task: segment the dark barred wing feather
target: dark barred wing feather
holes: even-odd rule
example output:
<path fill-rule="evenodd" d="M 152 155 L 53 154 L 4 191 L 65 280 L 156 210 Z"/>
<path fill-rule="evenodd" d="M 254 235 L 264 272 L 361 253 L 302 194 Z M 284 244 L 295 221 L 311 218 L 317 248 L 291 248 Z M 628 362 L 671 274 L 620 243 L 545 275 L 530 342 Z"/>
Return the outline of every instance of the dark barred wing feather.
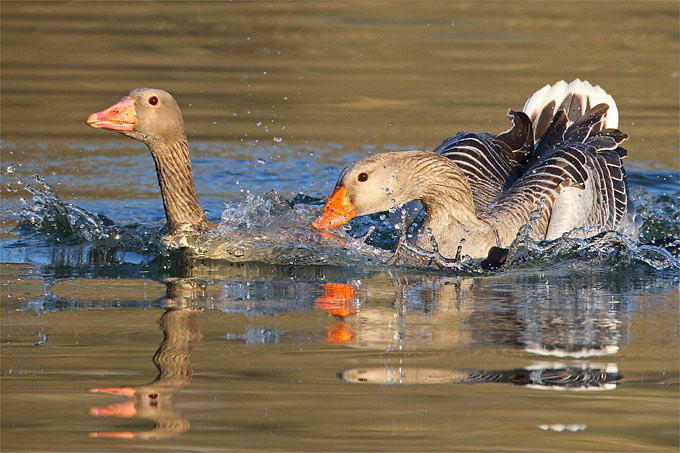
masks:
<path fill-rule="evenodd" d="M 511 110 L 507 116 L 512 120 L 513 125 L 509 130 L 501 134 L 461 132 L 455 136 L 447 139 L 433 151 L 448 158 L 456 164 L 466 177 L 472 191 L 475 208 L 478 215 L 486 212 L 491 204 L 495 203 L 504 190 L 511 186 L 521 174 L 521 169 L 523 164 L 531 154 L 533 149 L 533 135 L 531 121 L 522 111 L 518 113 Z"/>
<path fill-rule="evenodd" d="M 557 113 L 539 142 L 521 177 L 501 197 L 489 213 L 489 217 L 512 225 L 516 231 L 530 220 L 532 213 L 536 213 L 537 217 L 532 227 L 534 239 L 544 239 L 550 223 L 556 201 L 565 188 L 576 188 L 592 194 L 592 203 L 588 205 L 590 212 L 578 212 L 582 217 L 582 226 L 592 226 L 599 231 L 610 230 L 622 230 L 626 228 L 626 221 L 630 218 L 628 194 L 621 158 L 627 154 L 619 146 L 628 136 L 615 129 L 602 129 L 602 120 L 608 109 L 605 103 L 594 107 L 569 127 L 566 113 L 561 110 Z"/>

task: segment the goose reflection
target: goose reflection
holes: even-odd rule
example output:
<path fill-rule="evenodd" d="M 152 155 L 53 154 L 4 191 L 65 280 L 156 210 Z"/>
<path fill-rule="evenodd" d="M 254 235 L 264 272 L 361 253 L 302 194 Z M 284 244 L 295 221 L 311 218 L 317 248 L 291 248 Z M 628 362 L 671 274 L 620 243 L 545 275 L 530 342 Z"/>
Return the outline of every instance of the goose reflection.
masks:
<path fill-rule="evenodd" d="M 323 297 L 317 298 L 317 307 L 340 319 L 328 328 L 325 341 L 356 348 L 379 349 L 387 352 L 426 349 L 464 348 L 479 344 L 503 344 L 523 348 L 527 353 L 577 359 L 615 354 L 619 350 L 621 317 L 625 315 L 621 301 L 613 298 L 611 289 L 591 285 L 588 277 L 551 279 L 543 285 L 518 277 L 511 279 L 504 276 L 480 279 L 467 277 L 424 279 L 413 282 L 393 278 L 393 304 L 372 304 L 367 301 L 386 296 L 375 294 L 371 281 L 325 284 Z M 615 363 L 592 363 L 582 360 L 568 363 L 556 362 L 535 362 L 528 367 L 496 370 L 472 369 L 444 369 L 391 366 L 355 368 L 339 372 L 338 377 L 345 382 L 390 385 L 425 384 L 461 384 L 504 383 L 523 386 L 532 389 L 582 391 L 613 390 L 622 377 Z"/>
<path fill-rule="evenodd" d="M 160 439 L 172 437 L 189 430 L 189 421 L 174 407 L 178 392 L 191 382 L 193 370 L 189 360 L 194 344 L 201 339 L 201 333 L 196 329 L 194 320 L 196 312 L 194 301 L 203 290 L 202 284 L 186 279 L 176 279 L 166 282 L 166 294 L 161 305 L 167 309 L 160 318 L 160 325 L 164 335 L 160 346 L 153 357 L 153 362 L 160 373 L 151 383 L 137 386 L 89 389 L 90 392 L 125 396 L 127 401 L 105 407 L 97 407 L 90 409 L 90 415 L 97 416 L 148 419 L 154 421 L 154 427 L 147 431 L 91 432 L 90 437 L 102 437 L 152 439 Z"/>
<path fill-rule="evenodd" d="M 464 384 L 503 383 L 527 387 L 532 389 L 555 390 L 584 391 L 611 390 L 616 388 L 616 382 L 622 378 L 615 364 L 588 364 L 584 363 L 568 365 L 560 362 L 553 363 L 535 362 L 530 367 L 503 370 L 445 369 L 386 366 L 382 367 L 349 369 L 338 373 L 338 378 L 344 381 L 354 383 L 392 385 Z"/>
<path fill-rule="evenodd" d="M 522 348 L 529 353 L 547 356 L 581 358 L 612 355 L 619 351 L 621 318 L 626 317 L 625 302 L 611 295 L 622 291 L 595 284 L 586 276 L 551 278 L 542 285 L 520 275 L 513 278 L 506 276 L 482 277 L 425 277 L 415 280 L 392 278 L 390 286 L 377 280 L 367 279 L 358 282 L 324 284 L 324 295 L 316 299 L 316 307 L 341 320 L 329 327 L 326 338 L 352 347 L 390 351 L 416 350 L 420 348 L 447 348 L 481 344 L 502 344 Z"/>

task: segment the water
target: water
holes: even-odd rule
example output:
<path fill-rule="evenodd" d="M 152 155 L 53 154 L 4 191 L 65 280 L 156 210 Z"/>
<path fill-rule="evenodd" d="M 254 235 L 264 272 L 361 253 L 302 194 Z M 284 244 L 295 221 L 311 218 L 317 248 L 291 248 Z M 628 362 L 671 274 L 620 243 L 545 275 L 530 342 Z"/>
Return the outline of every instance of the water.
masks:
<path fill-rule="evenodd" d="M 1 439 L 3 450 L 262 450 L 424 451 L 498 449 L 677 450 L 679 414 L 678 225 L 678 5 L 668 3 L 508 5 L 430 4 L 139 4 L 114 12 L 108 4 L 73 5 L 5 3 L 2 16 L 2 254 Z M 518 240 L 504 270 L 491 272 L 467 267 L 432 269 L 387 265 L 396 237 L 378 218 L 355 220 L 348 234 L 323 238 L 307 228 L 344 165 L 368 153 L 411 148 L 431 149 L 458 130 L 505 131 L 507 108 L 519 108 L 527 96 L 546 83 L 579 77 L 601 84 L 618 101 L 622 130 L 629 134 L 627 166 L 633 197 L 645 223 L 638 243 L 608 234 L 586 241 L 567 239 L 547 244 Z M 151 157 L 142 144 L 84 126 L 84 117 L 109 105 L 136 86 L 155 86 L 172 91 L 184 111 L 199 199 L 213 221 L 221 221 L 219 235 L 199 243 L 207 257 L 228 242 L 231 260 L 191 259 L 161 250 L 163 212 Z"/>

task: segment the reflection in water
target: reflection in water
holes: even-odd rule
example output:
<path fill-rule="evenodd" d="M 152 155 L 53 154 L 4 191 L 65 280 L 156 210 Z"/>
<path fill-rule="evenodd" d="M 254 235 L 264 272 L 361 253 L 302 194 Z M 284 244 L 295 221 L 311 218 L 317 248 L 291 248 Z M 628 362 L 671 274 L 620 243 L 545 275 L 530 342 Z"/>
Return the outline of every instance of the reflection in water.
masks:
<path fill-rule="evenodd" d="M 323 284 L 324 293 L 322 297 L 316 298 L 316 308 L 323 310 L 335 317 L 344 318 L 351 314 L 355 314 L 356 310 L 352 304 L 355 294 L 354 287 L 348 284 L 328 283 Z"/>
<path fill-rule="evenodd" d="M 186 277 L 208 281 L 199 308 L 232 313 L 269 316 L 286 313 L 324 311 L 338 320 L 328 326 L 325 337 L 328 342 L 359 348 L 389 351 L 405 351 L 423 349 L 446 349 L 486 344 L 517 346 L 532 354 L 579 358 L 616 354 L 625 338 L 620 327 L 629 317 L 637 291 L 669 292 L 676 287 L 678 277 L 671 275 L 648 279 L 644 272 L 631 269 L 624 274 L 614 271 L 587 269 L 585 263 L 547 270 L 539 274 L 518 272 L 476 277 L 408 273 L 391 269 L 365 271 L 338 267 L 312 267 L 241 265 L 196 261 L 184 267 Z M 245 339 L 252 343 L 280 342 L 283 338 L 296 339 L 295 335 L 286 338 L 286 332 L 263 331 L 261 326 L 253 326 L 248 332 L 224 333 L 227 340 Z M 82 302 L 52 294 L 30 304 L 32 308 L 45 312 L 83 307 Z M 152 278 L 160 272 L 145 267 Z M 85 268 L 84 273 L 98 275 L 98 271 Z M 129 272 L 137 272 L 141 264 Z M 116 270 L 124 275 L 125 268 Z"/>
<path fill-rule="evenodd" d="M 586 429 L 587 425 L 583 424 L 566 424 L 568 425 L 562 424 L 542 424 L 537 426 L 544 431 L 564 432 L 562 431 L 576 432 L 581 431 Z"/>
<path fill-rule="evenodd" d="M 160 373 L 154 381 L 145 385 L 134 387 L 102 388 L 91 389 L 90 392 L 120 395 L 130 398 L 126 402 L 105 407 L 91 408 L 90 414 L 96 416 L 120 417 L 127 418 L 137 417 L 151 420 L 155 423 L 153 429 L 140 432 L 96 432 L 89 434 L 93 437 L 106 437 L 152 439 L 168 438 L 189 430 L 189 421 L 175 409 L 175 402 L 178 392 L 190 382 L 193 372 L 189 359 L 194 343 L 201 339 L 201 335 L 194 325 L 194 301 L 197 292 L 203 291 L 203 287 L 190 280 L 178 279 L 167 282 L 166 296 L 162 301 L 167 310 L 161 317 L 160 323 L 164 336 L 159 348 L 153 357 L 153 362 Z"/>
<path fill-rule="evenodd" d="M 505 370 L 455 370 L 388 366 L 384 367 L 351 369 L 340 372 L 337 377 L 346 382 L 391 385 L 460 384 L 505 383 L 536 389 L 567 390 L 576 391 L 609 390 L 616 388 L 616 382 L 622 378 L 614 364 L 577 364 L 569 366 L 562 363 L 549 363 L 537 362 L 526 368 Z"/>
<path fill-rule="evenodd" d="M 632 267 L 626 273 L 600 269 L 586 269 L 577 263 L 530 273 L 517 271 L 479 277 L 424 274 L 387 269 L 365 271 L 338 267 L 314 267 L 230 265 L 208 261 L 192 261 L 184 266 L 174 265 L 173 272 L 187 276 L 169 280 L 162 306 L 167 310 L 160 320 L 165 337 L 154 358 L 160 376 L 149 385 L 99 389 L 95 392 L 116 394 L 130 398 L 126 403 L 90 411 L 97 416 L 141 417 L 155 421 L 152 431 L 137 433 L 129 431 L 91 434 L 98 437 L 156 438 L 174 435 L 187 430 L 190 424 L 174 407 L 178 392 L 188 384 L 192 374 L 189 358 L 192 346 L 201 337 L 194 325 L 195 310 L 217 310 L 222 319 L 239 319 L 227 331 L 222 323 L 215 325 L 222 340 L 266 347 L 265 355 L 281 344 L 321 343 L 331 348 L 385 352 L 379 362 L 342 372 L 344 381 L 395 384 L 507 383 L 533 389 L 574 390 L 613 390 L 622 376 L 617 372 L 619 347 L 628 343 L 630 313 L 636 310 L 638 291 L 668 293 L 677 287 L 677 275 L 649 277 Z M 461 358 L 462 363 L 449 370 L 445 362 L 424 367 L 402 366 L 404 353 L 440 351 L 462 357 L 473 350 L 491 354 L 492 360 L 513 358 L 513 349 L 521 357 L 536 353 L 580 359 L 589 356 L 610 356 L 605 365 L 581 360 L 561 363 L 514 363 L 484 367 Z M 115 305 L 131 306 L 120 302 L 80 302 L 68 297 L 71 288 L 62 281 L 50 286 L 52 294 L 33 307 L 44 312 Z M 88 278 L 76 280 L 81 294 L 87 294 Z M 350 363 L 327 370 L 329 377 L 340 369 L 358 366 Z M 136 306 L 156 306 L 149 302 L 135 302 Z M 63 273 L 85 271 L 61 269 Z M 163 276 L 159 270 L 149 276 Z M 146 281 L 143 288 L 151 288 L 152 284 Z M 125 286 L 134 287 L 132 279 Z"/>
<path fill-rule="evenodd" d="M 339 343 L 361 348 L 381 349 L 388 351 L 414 350 L 424 347 L 446 348 L 475 344 L 497 344 L 520 345 L 528 352 L 543 355 L 579 358 L 614 354 L 618 351 L 621 335 L 619 328 L 626 304 L 622 297 L 613 295 L 612 288 L 592 285 L 592 279 L 601 277 L 571 274 L 556 278 L 547 276 L 551 284 L 534 284 L 533 278 L 501 276 L 481 278 L 425 277 L 418 280 L 398 278 L 391 279 L 393 301 L 390 305 L 371 303 L 371 299 L 385 297 L 385 281 L 366 279 L 360 282 L 324 284 L 324 296 L 316 299 L 316 307 L 344 320 L 334 325 L 327 336 Z M 613 286 L 621 283 L 613 280 Z"/>

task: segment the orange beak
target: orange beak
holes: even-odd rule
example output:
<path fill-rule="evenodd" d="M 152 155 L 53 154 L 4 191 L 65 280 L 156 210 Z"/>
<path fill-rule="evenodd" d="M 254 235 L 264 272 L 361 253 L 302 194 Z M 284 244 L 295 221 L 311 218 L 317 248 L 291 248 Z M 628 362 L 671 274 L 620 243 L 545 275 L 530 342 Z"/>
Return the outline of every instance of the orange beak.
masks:
<path fill-rule="evenodd" d="M 346 223 L 350 220 L 355 217 L 356 208 L 352 204 L 348 198 L 345 186 L 340 186 L 335 189 L 330 198 L 328 198 L 324 208 L 323 214 L 312 223 L 312 226 L 318 229 L 322 229 L 335 228 Z"/>
<path fill-rule="evenodd" d="M 135 100 L 130 97 L 125 97 L 117 103 L 102 111 L 94 113 L 88 116 L 86 122 L 90 127 L 106 129 L 117 131 L 132 131 L 134 126 L 137 122 L 134 104 Z"/>

